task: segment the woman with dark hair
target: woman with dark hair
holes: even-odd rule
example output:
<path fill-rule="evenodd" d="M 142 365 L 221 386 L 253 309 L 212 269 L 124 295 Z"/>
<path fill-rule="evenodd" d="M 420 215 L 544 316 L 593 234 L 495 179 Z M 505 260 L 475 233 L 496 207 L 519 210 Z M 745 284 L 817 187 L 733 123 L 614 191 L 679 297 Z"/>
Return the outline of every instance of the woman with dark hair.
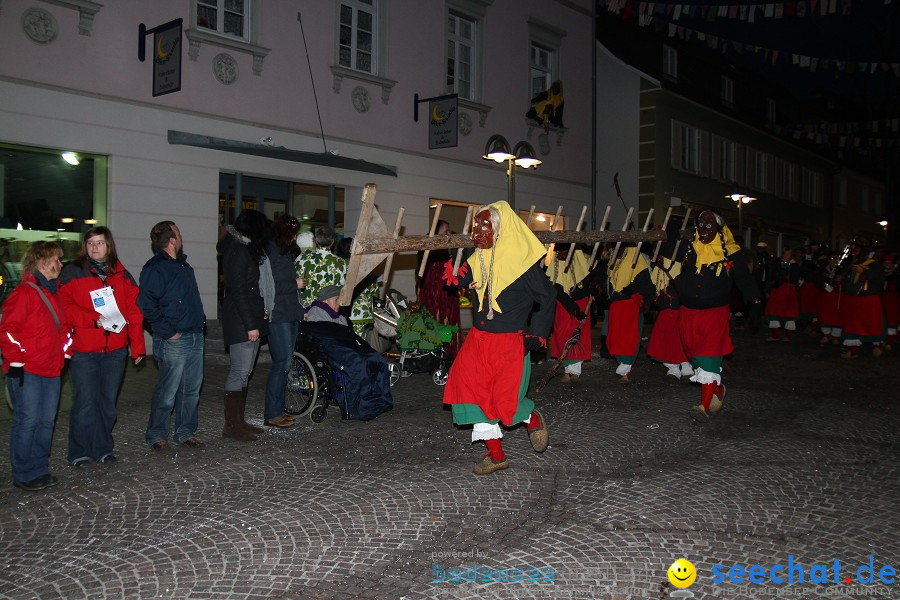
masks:
<path fill-rule="evenodd" d="M 298 325 L 303 316 L 303 308 L 300 303 L 298 290 L 305 286 L 304 279 L 296 276 L 293 264 L 292 249 L 297 248 L 295 244 L 300 225 L 297 219 L 288 215 L 281 215 L 273 223 L 273 237 L 266 246 L 266 252 L 269 260 L 274 286 L 274 302 L 269 321 L 269 337 L 268 341 L 272 362 L 266 388 L 264 415 L 264 425 L 278 427 L 291 427 L 294 423 L 293 417 L 284 413 L 285 387 L 294 347 L 298 333 Z"/>
<path fill-rule="evenodd" d="M 84 233 L 81 256 L 62 270 L 59 280 L 60 288 L 59 295 L 65 309 L 69 323 L 74 327 L 70 370 L 73 386 L 73 400 L 69 428 L 68 461 L 73 466 L 84 467 L 95 461 L 107 464 L 116 462 L 112 432 L 117 417 L 116 402 L 125 367 L 129 345 L 134 364 L 140 363 L 146 353 L 143 329 L 143 316 L 137 305 L 139 289 L 133 277 L 118 260 L 113 235 L 107 227 L 97 226 Z M 106 319 L 97 309 L 96 297 L 106 306 L 110 304 L 104 295 L 110 293 L 124 320 L 124 324 L 113 319 Z"/>
<path fill-rule="evenodd" d="M 248 424 L 245 420 L 245 413 L 249 379 L 259 350 L 260 338 L 268 333 L 266 306 L 260 284 L 260 268 L 267 260 L 265 249 L 268 240 L 267 221 L 264 214 L 254 210 L 245 210 L 237 217 L 233 226 L 226 227 L 226 236 L 217 244 L 217 250 L 222 256 L 222 273 L 224 280 L 224 296 L 221 321 L 223 325 L 224 342 L 229 347 L 230 367 L 225 381 L 224 402 L 225 422 L 222 436 L 242 441 L 253 441 L 257 439 L 254 433 L 261 433 L 264 429 Z"/>
<path fill-rule="evenodd" d="M 58 479 L 49 473 L 49 459 L 55 419 L 60 399 L 60 376 L 71 340 L 63 307 L 57 296 L 57 279 L 61 270 L 62 249 L 57 243 L 38 241 L 29 247 L 22 264 L 22 281 L 5 301 L 0 319 L 0 348 L 4 359 L 2 368 L 6 374 L 6 385 L 14 407 L 13 420 L 10 436 L 10 455 L 14 485 L 28 491 L 37 491 L 58 483 Z"/>

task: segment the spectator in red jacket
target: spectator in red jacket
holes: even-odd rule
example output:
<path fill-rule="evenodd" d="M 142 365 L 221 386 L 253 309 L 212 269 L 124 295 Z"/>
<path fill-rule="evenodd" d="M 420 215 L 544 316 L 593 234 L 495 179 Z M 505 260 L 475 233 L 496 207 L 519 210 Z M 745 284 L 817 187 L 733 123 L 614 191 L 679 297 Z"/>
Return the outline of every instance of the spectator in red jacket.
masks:
<path fill-rule="evenodd" d="M 118 259 L 112 232 L 104 226 L 90 228 L 85 234 L 81 257 L 61 270 L 59 295 L 70 323 L 74 328 L 73 355 L 70 366 L 73 388 L 73 403 L 70 417 L 68 462 L 77 467 L 84 467 L 96 462 L 108 464 L 116 462 L 112 432 L 117 417 L 116 402 L 124 371 L 129 345 L 134 364 L 141 362 L 145 353 L 142 314 L 136 303 L 140 288 Z M 114 305 L 125 322 L 104 317 L 104 310 Z"/>
<path fill-rule="evenodd" d="M 55 420 L 60 398 L 60 376 L 71 340 L 63 307 L 57 296 L 57 279 L 62 268 L 60 259 L 63 254 L 61 247 L 55 243 L 41 241 L 30 245 L 22 263 L 22 282 L 13 291 L 4 304 L 0 321 L 0 346 L 4 359 L 2 368 L 6 374 L 6 385 L 14 406 L 12 430 L 10 436 L 10 454 L 14 486 L 30 491 L 37 491 L 58 483 L 58 479 L 49 473 L 49 459 Z"/>

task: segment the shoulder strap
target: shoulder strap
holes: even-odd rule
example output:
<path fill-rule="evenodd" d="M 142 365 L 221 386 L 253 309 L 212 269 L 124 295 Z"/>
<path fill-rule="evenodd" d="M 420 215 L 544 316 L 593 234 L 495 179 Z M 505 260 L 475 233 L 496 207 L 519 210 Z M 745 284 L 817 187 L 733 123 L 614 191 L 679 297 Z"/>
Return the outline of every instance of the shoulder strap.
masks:
<path fill-rule="evenodd" d="M 49 310 L 56 324 L 57 330 L 61 330 L 61 324 L 57 314 L 54 308 L 49 300 L 46 296 L 41 290 L 39 286 L 34 283 L 35 282 L 28 281 L 27 284 L 35 289 L 38 293 L 38 294 Z"/>

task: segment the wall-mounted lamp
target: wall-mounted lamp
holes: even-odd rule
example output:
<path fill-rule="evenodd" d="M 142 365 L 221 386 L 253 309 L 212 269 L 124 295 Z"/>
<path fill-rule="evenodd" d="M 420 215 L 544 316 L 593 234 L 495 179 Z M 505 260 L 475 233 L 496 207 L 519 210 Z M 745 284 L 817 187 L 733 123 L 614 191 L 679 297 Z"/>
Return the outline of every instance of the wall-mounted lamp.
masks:
<path fill-rule="evenodd" d="M 62 152 L 61 157 L 69 164 L 75 166 L 79 165 L 80 161 L 77 156 L 74 152 L 68 152 Z"/>
<path fill-rule="evenodd" d="M 488 139 L 482 158 L 486 160 L 492 160 L 498 163 L 507 162 L 508 192 L 508 202 L 511 208 L 515 211 L 515 167 L 528 168 L 532 167 L 537 168 L 542 162 L 536 155 L 533 147 L 527 141 L 520 141 L 511 150 L 509 143 L 503 135 L 495 134 Z"/>

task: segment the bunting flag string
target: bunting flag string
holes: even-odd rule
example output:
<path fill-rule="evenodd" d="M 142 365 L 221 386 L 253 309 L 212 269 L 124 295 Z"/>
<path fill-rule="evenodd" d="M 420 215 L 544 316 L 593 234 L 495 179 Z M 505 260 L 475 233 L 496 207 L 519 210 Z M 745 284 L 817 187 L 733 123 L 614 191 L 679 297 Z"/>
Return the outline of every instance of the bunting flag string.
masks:
<path fill-rule="evenodd" d="M 676 23 L 685 15 L 713 23 L 717 18 L 736 19 L 750 23 L 760 18 L 777 19 L 815 16 L 850 15 L 852 3 L 848 0 L 830 0 L 814 0 L 746 5 L 726 5 L 644 2 L 636 0 L 605 0 L 608 11 L 629 18 L 636 17 L 638 24 L 644 28 L 655 23 L 658 30 L 666 29 L 668 37 L 689 41 L 693 39 L 725 54 L 730 48 L 739 54 L 751 53 L 760 56 L 767 64 L 776 65 L 787 55 L 790 65 L 815 73 L 819 71 L 833 72 L 835 76 L 857 74 L 873 74 L 888 73 L 900 79 L 900 62 L 862 61 L 783 52 L 773 48 L 737 41 Z M 893 0 L 884 0 L 885 4 L 890 4 Z"/>

